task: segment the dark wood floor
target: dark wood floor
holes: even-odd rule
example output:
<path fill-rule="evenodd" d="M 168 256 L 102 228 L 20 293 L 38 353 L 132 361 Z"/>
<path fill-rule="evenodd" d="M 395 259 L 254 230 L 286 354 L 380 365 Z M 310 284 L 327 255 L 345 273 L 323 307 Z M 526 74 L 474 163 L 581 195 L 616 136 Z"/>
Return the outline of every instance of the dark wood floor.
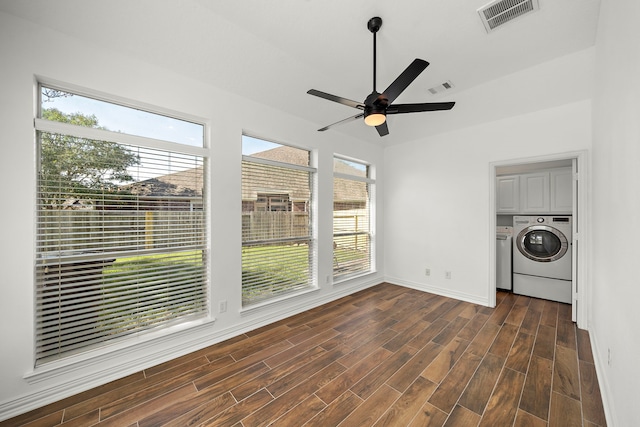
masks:
<path fill-rule="evenodd" d="M 568 305 L 499 292 L 495 310 L 385 283 L 213 346 L 1 423 L 1 426 L 152 426 L 323 426 L 529 426 L 606 426 L 588 333 L 574 327 Z"/>

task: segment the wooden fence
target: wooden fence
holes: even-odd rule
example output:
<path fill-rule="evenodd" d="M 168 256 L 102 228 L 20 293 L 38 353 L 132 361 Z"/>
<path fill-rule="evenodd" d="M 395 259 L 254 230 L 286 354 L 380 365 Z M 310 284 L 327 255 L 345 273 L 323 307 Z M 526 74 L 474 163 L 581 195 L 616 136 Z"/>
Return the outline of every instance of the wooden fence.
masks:
<path fill-rule="evenodd" d="M 134 250 L 168 248 L 186 246 L 203 245 L 205 240 L 205 214 L 200 211 L 117 211 L 83 210 L 46 210 L 41 212 L 38 224 L 38 243 L 42 251 L 101 251 L 109 247 L 121 250 Z"/>
<path fill-rule="evenodd" d="M 100 251 L 107 247 L 113 247 L 122 250 L 135 250 L 180 247 L 185 245 L 204 244 L 205 238 L 205 214 L 200 211 L 111 211 L 89 210 L 46 210 L 41 212 L 38 225 L 38 242 L 42 251 Z M 310 236 L 310 220 L 308 212 L 243 212 L 242 217 L 242 242 L 305 237 Z M 368 232 L 369 226 L 366 214 L 356 211 L 335 211 L 334 216 L 334 235 Z"/>
<path fill-rule="evenodd" d="M 278 211 L 276 212 L 243 212 L 242 217 L 242 238 L 243 242 L 250 241 L 257 241 L 292 238 L 299 237 L 308 237 L 310 233 L 309 212 Z"/>

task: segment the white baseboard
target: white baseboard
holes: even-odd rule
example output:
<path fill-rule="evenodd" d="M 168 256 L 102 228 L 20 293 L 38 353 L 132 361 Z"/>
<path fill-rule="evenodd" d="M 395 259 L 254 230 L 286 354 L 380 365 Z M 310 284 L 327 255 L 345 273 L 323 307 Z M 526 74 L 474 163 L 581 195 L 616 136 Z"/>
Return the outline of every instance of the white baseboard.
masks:
<path fill-rule="evenodd" d="M 597 378 L 598 382 L 607 424 L 608 427 L 614 427 L 619 425 L 615 416 L 616 413 L 614 408 L 611 390 L 606 373 L 607 366 L 606 361 L 604 361 L 599 357 L 600 353 L 597 337 L 588 330 L 590 338 L 592 355 L 593 355 Z"/>
<path fill-rule="evenodd" d="M 437 287 L 420 283 L 413 282 L 402 279 L 391 277 L 385 277 L 385 281 L 389 283 L 410 288 L 443 296 L 471 303 L 485 306 L 489 306 L 489 302 L 488 298 L 482 298 L 475 295 L 460 292 L 449 289 Z"/>

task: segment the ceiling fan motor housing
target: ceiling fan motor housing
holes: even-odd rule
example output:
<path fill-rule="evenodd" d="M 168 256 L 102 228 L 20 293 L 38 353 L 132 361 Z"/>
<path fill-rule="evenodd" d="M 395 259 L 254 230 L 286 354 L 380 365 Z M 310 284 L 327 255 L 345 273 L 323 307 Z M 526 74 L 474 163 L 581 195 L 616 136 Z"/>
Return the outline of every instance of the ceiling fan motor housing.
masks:
<path fill-rule="evenodd" d="M 374 91 L 365 99 L 364 104 L 365 105 L 364 112 L 364 116 L 365 118 L 372 114 L 382 114 L 386 116 L 386 110 L 388 105 L 388 101 L 384 95 Z"/>
<path fill-rule="evenodd" d="M 364 100 L 365 107 L 375 107 L 386 108 L 388 105 L 388 100 L 384 94 L 381 94 L 376 91 L 374 91 Z"/>

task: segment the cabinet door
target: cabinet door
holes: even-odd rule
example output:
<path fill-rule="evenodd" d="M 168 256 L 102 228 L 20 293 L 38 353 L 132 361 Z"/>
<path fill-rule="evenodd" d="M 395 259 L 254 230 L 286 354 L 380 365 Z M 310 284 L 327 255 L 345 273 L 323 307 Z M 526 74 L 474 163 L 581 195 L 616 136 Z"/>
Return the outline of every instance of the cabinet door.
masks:
<path fill-rule="evenodd" d="M 571 169 L 565 169 L 567 170 L 550 171 L 550 212 L 563 213 L 571 214 L 573 207 L 573 178 Z"/>
<path fill-rule="evenodd" d="M 504 176 L 500 177 L 497 177 L 496 192 L 497 205 L 496 209 L 497 213 L 519 213 L 519 189 L 520 185 L 519 176 Z"/>
<path fill-rule="evenodd" d="M 525 174 L 521 176 L 520 191 L 521 209 L 523 213 L 544 213 L 549 212 L 549 172 L 539 173 Z"/>

